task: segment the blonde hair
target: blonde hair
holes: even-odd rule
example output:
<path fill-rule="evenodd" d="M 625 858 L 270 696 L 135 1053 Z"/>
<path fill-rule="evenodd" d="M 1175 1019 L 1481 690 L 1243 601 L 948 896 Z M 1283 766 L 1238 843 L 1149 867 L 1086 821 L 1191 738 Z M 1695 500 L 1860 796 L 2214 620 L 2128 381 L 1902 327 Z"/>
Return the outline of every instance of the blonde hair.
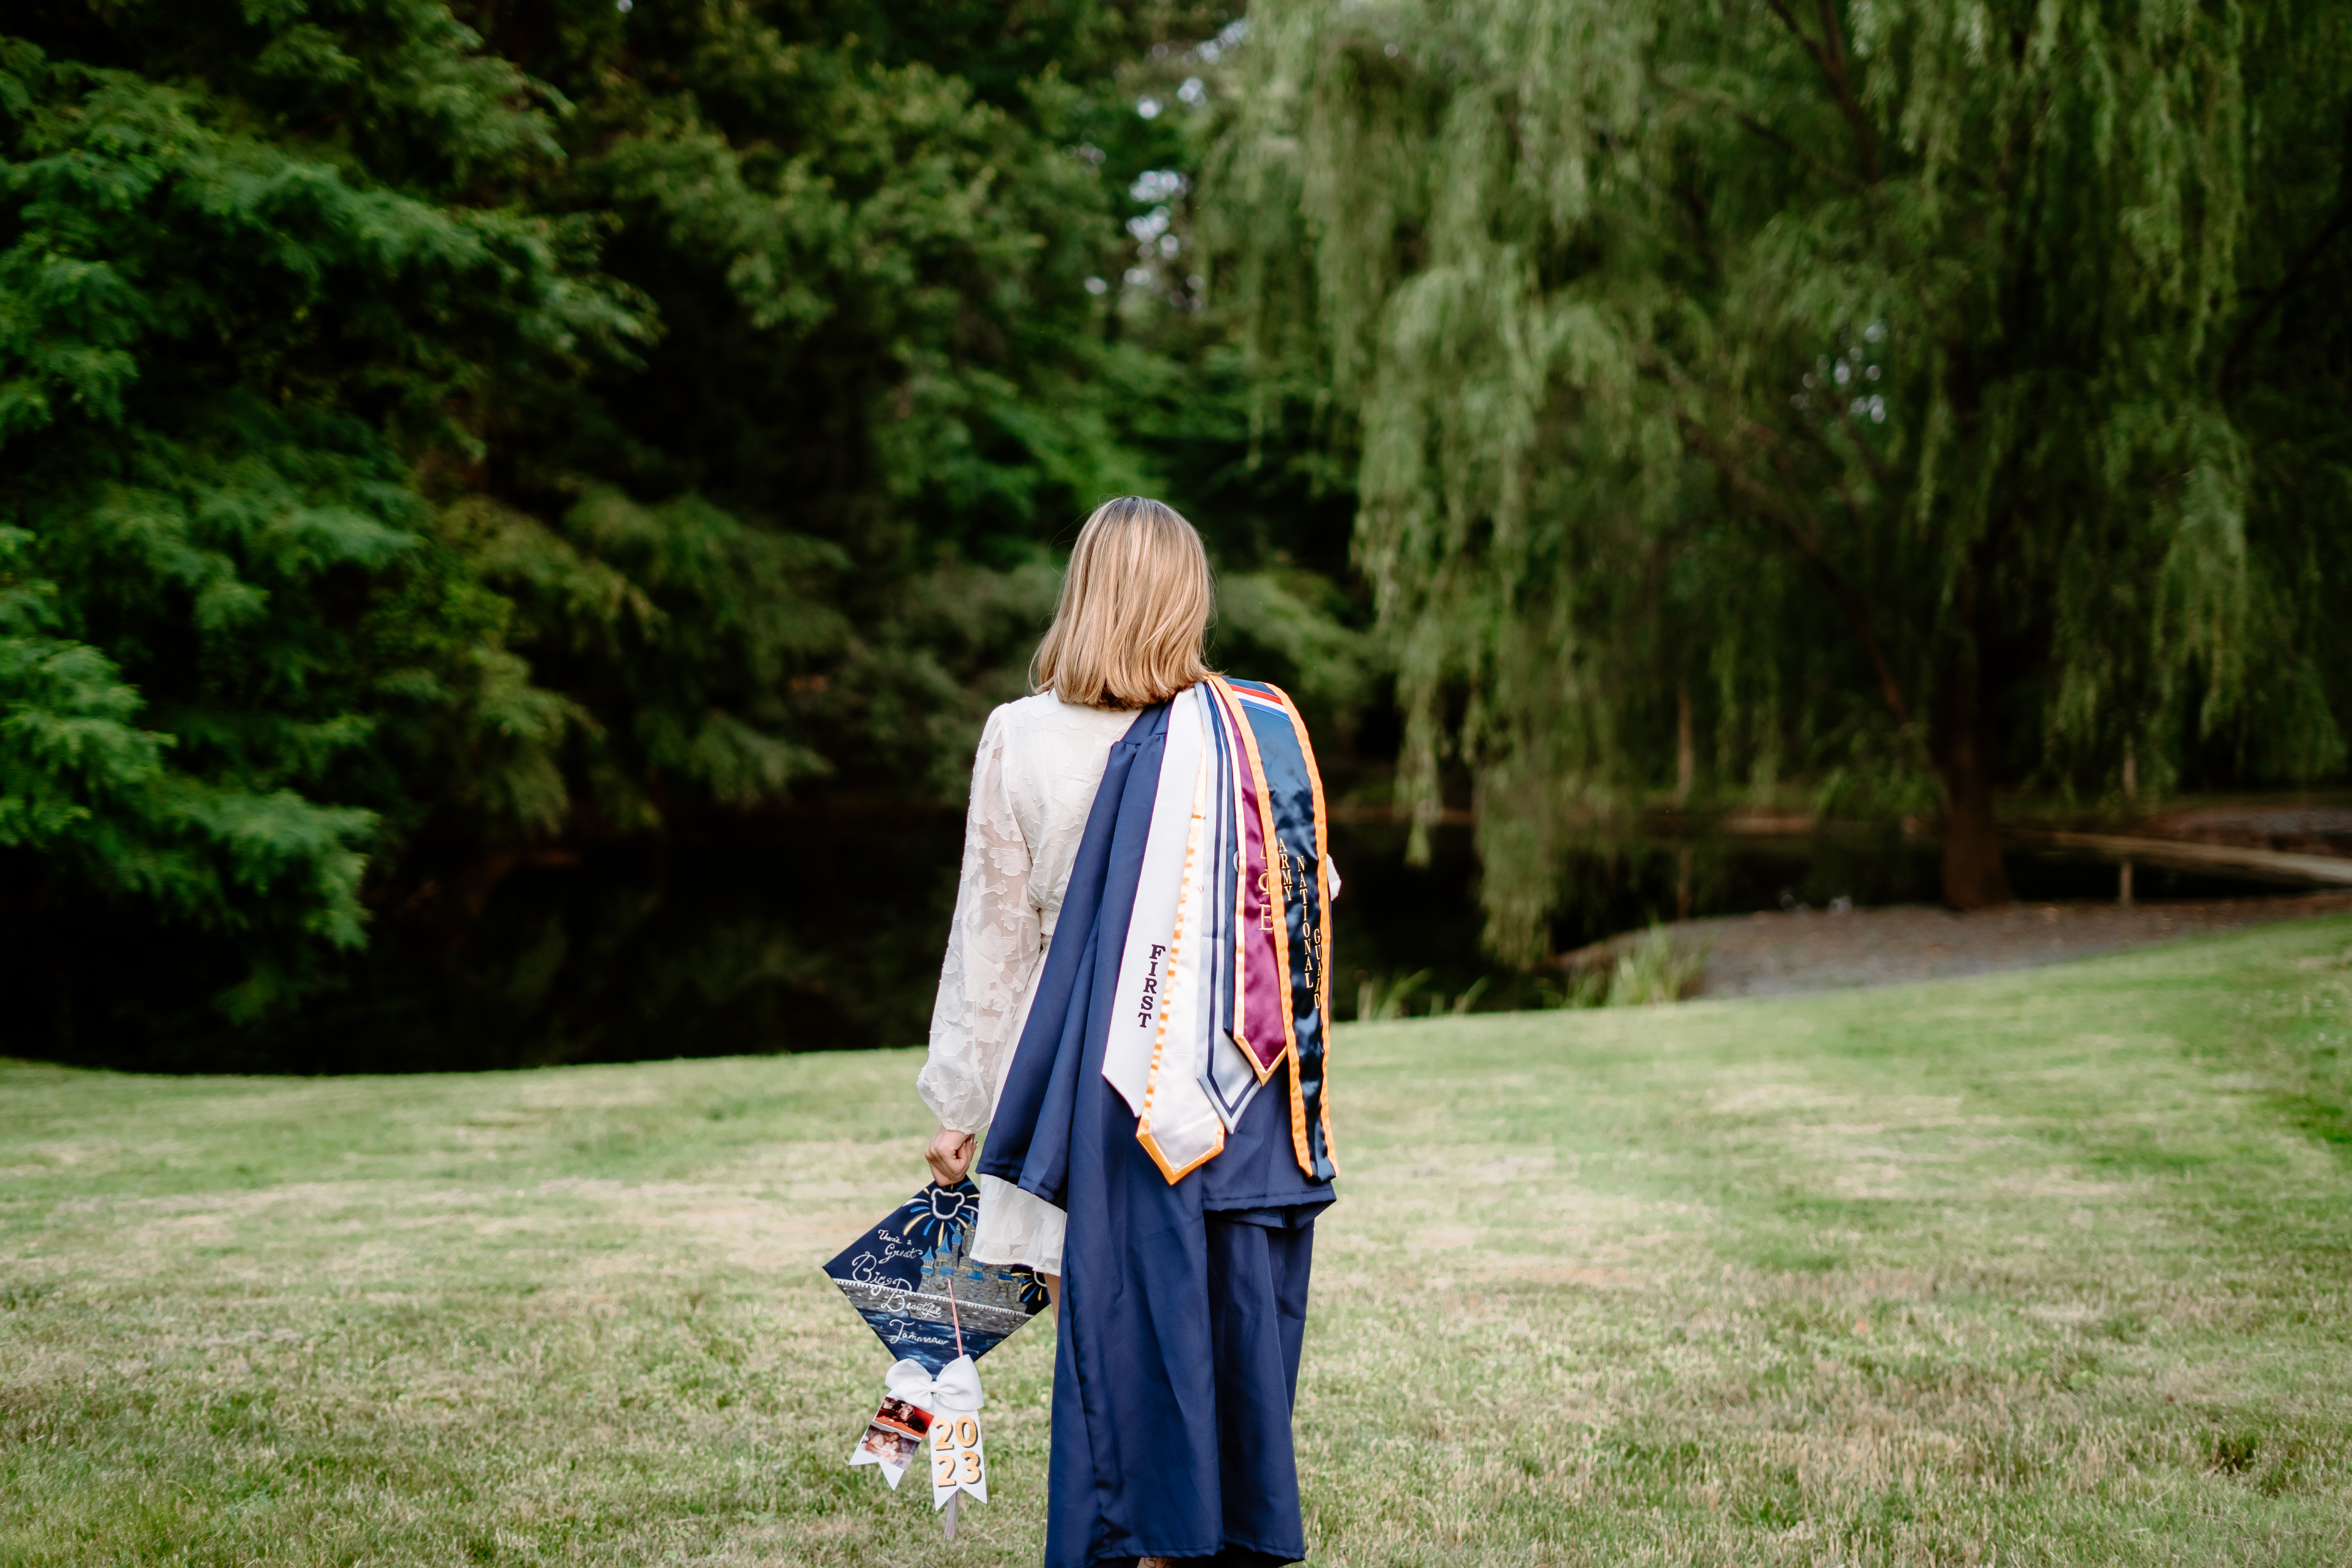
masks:
<path fill-rule="evenodd" d="M 1079 532 L 1061 588 L 1055 617 L 1031 663 L 1033 689 L 1052 690 L 1064 701 L 1107 709 L 1137 709 L 1162 701 L 1206 677 L 1203 643 L 1213 612 L 1213 590 L 1204 548 L 1197 532 L 1182 516 L 1161 502 L 1140 497 L 1121 497 L 1098 506 Z"/>

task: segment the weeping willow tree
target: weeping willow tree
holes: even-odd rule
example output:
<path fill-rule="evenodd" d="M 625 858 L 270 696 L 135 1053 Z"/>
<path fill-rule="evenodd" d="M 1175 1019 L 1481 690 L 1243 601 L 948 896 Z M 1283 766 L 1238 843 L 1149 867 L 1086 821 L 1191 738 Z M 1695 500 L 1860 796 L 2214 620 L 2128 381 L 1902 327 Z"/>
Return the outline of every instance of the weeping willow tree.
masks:
<path fill-rule="evenodd" d="M 1398 785 L 1421 851 L 1453 778 L 1475 790 L 1492 945 L 1520 959 L 1539 950 L 1566 845 L 1668 783 L 1748 793 L 1805 784 L 1843 803 L 1940 816 L 1947 901 L 1965 909 L 2004 900 L 1995 787 L 2147 797 L 2216 758 L 2231 777 L 2316 777 L 2342 763 L 2342 677 L 2322 598 L 2347 568 L 2326 520 L 2343 514 L 2346 382 L 2320 351 L 2344 331 L 2347 22 L 2327 5 L 1852 0 L 1654 6 L 1630 0 L 1268 0 L 1255 8 L 1204 202 L 1255 361 L 1266 376 L 1317 363 L 1360 446 L 1357 558 L 1374 587 L 1406 721 Z"/>

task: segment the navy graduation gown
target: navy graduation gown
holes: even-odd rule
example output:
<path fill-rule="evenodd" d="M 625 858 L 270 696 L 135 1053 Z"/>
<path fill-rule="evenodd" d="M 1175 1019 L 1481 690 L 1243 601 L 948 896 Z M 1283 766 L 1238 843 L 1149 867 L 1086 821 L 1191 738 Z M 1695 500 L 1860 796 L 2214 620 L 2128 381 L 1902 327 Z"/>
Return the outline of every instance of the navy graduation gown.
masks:
<path fill-rule="evenodd" d="M 1067 1214 L 1055 1392 L 1045 1563 L 1059 1568 L 1151 1555 L 1270 1564 L 1305 1556 L 1290 1426 L 1311 1262 L 1313 1216 L 1335 1194 L 1300 1171 L 1292 1149 L 1287 1088 L 1277 1074 L 1254 1100 L 1218 1156 L 1171 1186 L 1137 1139 L 1135 1116 L 1101 1073 L 1118 970 L 1150 827 L 1169 712 L 1165 703 L 1144 710 L 1111 752 L 1075 863 L 1035 996 L 977 1169 L 1052 1202 Z"/>

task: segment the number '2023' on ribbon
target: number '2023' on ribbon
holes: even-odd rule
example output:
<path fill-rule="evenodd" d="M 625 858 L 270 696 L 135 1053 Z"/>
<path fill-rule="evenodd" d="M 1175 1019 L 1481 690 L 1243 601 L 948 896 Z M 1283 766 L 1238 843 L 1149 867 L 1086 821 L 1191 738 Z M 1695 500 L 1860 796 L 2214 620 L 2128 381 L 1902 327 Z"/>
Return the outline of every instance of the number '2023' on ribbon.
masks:
<path fill-rule="evenodd" d="M 934 1508 L 943 1506 L 959 1489 L 971 1492 L 978 1501 L 987 1501 L 984 1437 L 980 1417 L 976 1414 L 941 1412 L 931 1426 Z"/>

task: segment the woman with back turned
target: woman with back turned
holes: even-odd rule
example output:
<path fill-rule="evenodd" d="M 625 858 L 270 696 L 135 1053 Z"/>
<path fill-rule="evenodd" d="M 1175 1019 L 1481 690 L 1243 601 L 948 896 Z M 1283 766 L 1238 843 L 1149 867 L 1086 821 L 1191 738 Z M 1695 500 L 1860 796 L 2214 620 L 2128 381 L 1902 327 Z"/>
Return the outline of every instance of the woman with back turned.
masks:
<path fill-rule="evenodd" d="M 1305 1556 L 1291 1428 L 1316 1215 L 1334 1200 L 1325 1063 L 1331 871 L 1320 783 L 1303 724 L 1279 689 L 1213 675 L 1202 661 L 1213 597 L 1205 552 L 1191 524 L 1160 502 L 1127 497 L 1103 505 L 1084 526 L 1032 674 L 1035 693 L 991 715 L 975 762 L 961 889 L 919 1091 L 941 1122 L 927 1158 L 942 1184 L 962 1179 L 982 1131 L 974 1259 L 1034 1268 L 1053 1289 L 1058 1324 L 1045 1559 L 1050 1568 L 1176 1559 L 1255 1565 Z"/>

